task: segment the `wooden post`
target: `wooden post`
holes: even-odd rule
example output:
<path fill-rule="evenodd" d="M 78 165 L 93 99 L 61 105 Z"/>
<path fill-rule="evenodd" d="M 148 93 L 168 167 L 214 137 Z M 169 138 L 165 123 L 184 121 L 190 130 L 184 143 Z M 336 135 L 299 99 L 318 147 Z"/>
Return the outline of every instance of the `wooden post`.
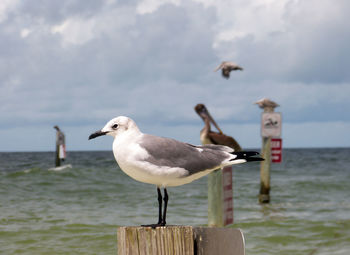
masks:
<path fill-rule="evenodd" d="M 271 156 L 271 137 L 264 137 L 263 135 L 262 140 L 262 149 L 261 153 L 262 157 L 266 160 L 260 162 L 261 165 L 260 170 L 260 183 L 259 202 L 262 203 L 269 203 L 270 201 L 270 178 Z M 270 113 L 274 112 L 274 108 L 272 107 L 266 106 L 268 107 L 264 107 L 264 113 Z"/>
<path fill-rule="evenodd" d="M 271 137 L 263 137 L 262 140 L 262 149 L 261 153 L 262 157 L 266 160 L 262 161 L 261 160 L 260 177 L 260 185 L 259 202 L 262 203 L 269 203 L 270 201 L 270 176 L 271 156 Z"/>
<path fill-rule="evenodd" d="M 226 228 L 211 228 L 203 227 L 181 226 L 172 226 L 160 227 L 153 229 L 150 227 L 136 227 L 119 227 L 117 233 L 118 255 L 145 255 L 149 254 L 156 255 L 171 255 L 175 254 L 182 255 L 207 255 L 212 254 L 229 255 L 245 255 L 245 249 L 244 236 L 240 229 Z"/>
<path fill-rule="evenodd" d="M 274 108 L 278 107 L 279 105 L 273 101 L 267 98 L 263 98 L 255 102 L 258 106 L 264 110 L 261 117 L 261 128 L 262 144 L 262 148 L 261 155 L 265 160 L 261 161 L 260 176 L 260 182 L 259 203 L 270 203 L 270 177 L 271 155 L 271 137 L 280 137 L 281 133 L 281 113 L 274 113 Z"/>
<path fill-rule="evenodd" d="M 195 227 L 194 230 L 195 248 L 194 255 L 210 255 L 214 254 L 227 255 L 245 255 L 245 246 L 244 235 L 240 229 L 228 228 L 215 228 Z"/>
<path fill-rule="evenodd" d="M 55 166 L 57 167 L 61 165 L 61 161 L 59 157 L 59 146 L 57 143 L 56 145 L 55 160 Z"/>
<path fill-rule="evenodd" d="M 210 226 L 223 227 L 224 223 L 223 218 L 223 201 L 222 196 L 223 198 L 222 175 L 222 170 L 220 169 L 214 171 L 208 175 L 208 226 Z"/>
<path fill-rule="evenodd" d="M 65 138 L 64 134 L 56 124 L 54 127 L 55 130 L 56 128 L 56 144 L 55 161 L 55 166 L 57 167 L 61 165 L 60 148 L 60 146 L 63 146 L 63 152 L 62 150 L 63 156 L 64 159 L 65 155 Z"/>
<path fill-rule="evenodd" d="M 233 173 L 233 168 L 230 166 L 228 166 L 223 169 L 217 170 L 212 173 L 208 175 L 208 226 L 213 227 L 223 227 L 230 224 L 233 224 L 233 183 L 232 179 Z"/>

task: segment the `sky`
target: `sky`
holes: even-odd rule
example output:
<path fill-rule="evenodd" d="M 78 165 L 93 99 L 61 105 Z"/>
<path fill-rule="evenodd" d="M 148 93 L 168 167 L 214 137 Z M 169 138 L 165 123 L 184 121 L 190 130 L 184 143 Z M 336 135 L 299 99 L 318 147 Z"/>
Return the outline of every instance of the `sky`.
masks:
<path fill-rule="evenodd" d="M 313 147 L 350 147 L 350 70 L 350 26 L 348 20 L 350 1 L 346 0 L 130 0 L 61 0 L 45 1 L 1 0 L 0 8 L 0 151 L 54 151 L 55 135 L 54 125 L 59 125 L 66 136 L 67 150 L 111 150 L 113 137 L 104 137 L 88 141 L 88 136 L 93 132 L 102 128 L 110 119 L 122 115 L 131 117 L 143 132 L 176 139 L 195 144 L 200 144 L 199 133 L 204 124 L 193 108 L 198 103 L 204 103 L 223 131 L 237 140 L 243 148 L 261 148 L 260 121 L 262 110 L 252 103 L 266 96 L 281 105 L 275 110 L 282 113 L 282 138 L 284 148 Z M 245 70 L 234 72 L 228 80 L 222 78 L 220 73 L 212 71 L 224 60 L 236 62 Z"/>

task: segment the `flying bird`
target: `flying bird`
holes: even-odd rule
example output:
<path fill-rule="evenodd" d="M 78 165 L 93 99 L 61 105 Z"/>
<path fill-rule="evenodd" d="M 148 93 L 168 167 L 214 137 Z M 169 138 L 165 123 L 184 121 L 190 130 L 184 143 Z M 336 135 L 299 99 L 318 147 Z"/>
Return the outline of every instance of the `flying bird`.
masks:
<path fill-rule="evenodd" d="M 265 107 L 272 108 L 272 109 L 277 107 L 280 105 L 275 102 L 267 98 L 263 98 L 259 100 L 254 103 L 255 104 L 257 104 L 260 108 L 264 109 Z"/>
<path fill-rule="evenodd" d="M 143 225 L 150 226 L 153 228 L 166 225 L 166 217 L 168 198 L 167 187 L 172 186 L 178 186 L 192 182 L 192 181 L 204 176 L 218 168 L 251 161 L 263 161 L 258 152 L 249 151 L 243 152 L 234 152 L 233 149 L 226 146 L 212 145 L 197 146 L 175 140 L 142 133 L 132 119 L 124 116 L 120 116 L 111 120 L 100 130 L 93 133 L 89 136 L 89 140 L 104 135 L 109 135 L 114 137 L 113 146 L 113 154 L 120 168 L 129 176 L 138 181 L 156 185 L 157 189 L 159 210 L 157 224 Z M 164 188 L 164 199 L 162 196 L 160 188 Z M 164 202 L 164 207 L 162 212 L 162 199 Z"/>
<path fill-rule="evenodd" d="M 241 151 L 242 149 L 238 142 L 233 138 L 224 134 L 223 133 L 209 112 L 204 104 L 198 104 L 195 106 L 195 110 L 200 117 L 201 117 L 205 124 L 204 128 L 200 131 L 200 139 L 203 145 L 204 144 L 212 144 L 223 145 L 228 146 L 234 149 L 234 151 Z M 216 128 L 219 132 L 215 132 L 211 130 L 211 126 L 210 123 L 212 123 Z"/>
<path fill-rule="evenodd" d="M 227 79 L 229 79 L 231 70 L 232 71 L 241 70 L 241 71 L 244 69 L 235 63 L 228 61 L 224 61 L 213 71 L 215 72 L 219 70 L 220 69 L 222 69 L 222 76 Z"/>

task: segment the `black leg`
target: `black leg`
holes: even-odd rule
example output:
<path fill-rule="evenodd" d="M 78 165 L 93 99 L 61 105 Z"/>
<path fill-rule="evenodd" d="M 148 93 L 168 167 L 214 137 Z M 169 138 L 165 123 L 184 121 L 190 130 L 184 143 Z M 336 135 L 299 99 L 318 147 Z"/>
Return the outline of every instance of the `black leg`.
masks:
<path fill-rule="evenodd" d="M 155 228 L 160 226 L 164 226 L 165 225 L 165 221 L 162 217 L 162 196 L 161 191 L 159 187 L 157 187 L 158 200 L 159 208 L 158 223 L 156 224 L 141 225 L 141 226 L 146 227 L 150 227 Z M 166 197 L 164 197 L 165 205 L 164 212 L 166 212 L 166 208 L 167 204 L 168 196 L 165 190 L 165 193 Z M 164 225 L 163 222 L 164 221 Z"/>
<path fill-rule="evenodd" d="M 158 198 L 159 210 L 158 224 L 161 224 L 162 220 L 162 198 L 161 191 L 159 187 L 157 187 Z"/>
<path fill-rule="evenodd" d="M 163 226 L 167 225 L 166 224 L 166 214 L 167 210 L 168 198 L 168 194 L 166 188 L 164 188 L 164 205 L 163 218 L 161 224 Z"/>

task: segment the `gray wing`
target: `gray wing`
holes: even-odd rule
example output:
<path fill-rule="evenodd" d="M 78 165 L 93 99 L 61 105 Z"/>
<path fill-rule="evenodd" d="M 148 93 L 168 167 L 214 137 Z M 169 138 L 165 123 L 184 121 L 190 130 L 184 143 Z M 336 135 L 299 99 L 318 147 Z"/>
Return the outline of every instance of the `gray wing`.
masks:
<path fill-rule="evenodd" d="M 196 146 L 171 139 L 145 134 L 139 145 L 148 151 L 149 155 L 145 160 L 153 164 L 161 166 L 176 167 L 185 168 L 188 172 L 188 176 L 205 170 L 218 168 L 224 160 L 231 156 L 226 153 L 234 150 L 225 146 L 206 145 L 204 146 Z"/>
<path fill-rule="evenodd" d="M 234 152 L 234 149 L 224 145 L 211 144 L 207 144 L 202 146 L 196 146 L 188 144 L 191 146 L 194 146 L 196 148 L 206 148 L 213 149 L 217 150 L 224 151 L 231 153 Z"/>

